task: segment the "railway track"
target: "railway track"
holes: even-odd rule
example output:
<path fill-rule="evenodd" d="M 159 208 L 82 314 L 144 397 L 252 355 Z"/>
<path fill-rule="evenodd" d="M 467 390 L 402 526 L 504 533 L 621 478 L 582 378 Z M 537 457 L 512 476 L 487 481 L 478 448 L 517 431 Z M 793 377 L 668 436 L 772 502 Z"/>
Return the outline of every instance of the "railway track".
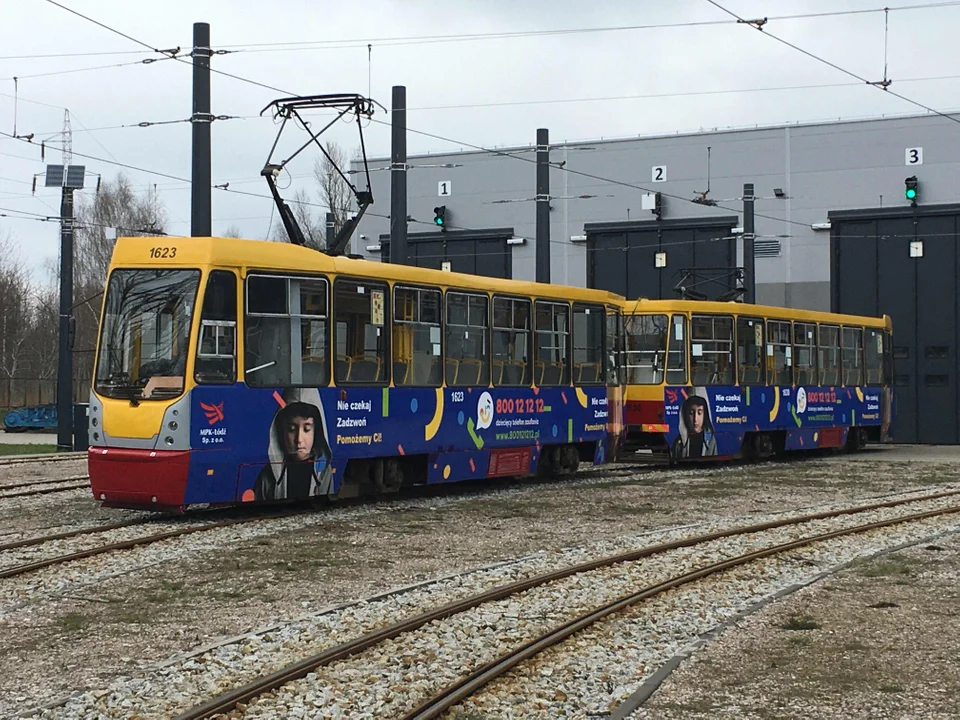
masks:
<path fill-rule="evenodd" d="M 37 463 L 61 462 L 65 461 L 83 459 L 87 457 L 87 452 L 68 452 L 66 453 L 52 453 L 28 455 L 9 456 L 0 459 L 0 467 L 7 466 Z"/>
<path fill-rule="evenodd" d="M 83 488 L 89 488 L 89 476 L 83 475 L 57 479 L 25 481 L 0 485 L 0 500 L 22 497 L 45 495 Z M 16 492 L 8 492 L 12 490 Z"/>
<path fill-rule="evenodd" d="M 230 513 L 236 513 L 238 508 L 218 509 L 195 511 L 196 519 L 206 519 L 205 523 L 118 541 L 0 569 L 0 579 L 15 577 L 45 568 L 112 552 L 130 549 L 169 539 L 260 520 L 276 519 L 309 512 L 298 506 L 283 506 L 278 510 L 259 509 L 240 517 L 229 517 Z M 166 513 L 15 541 L 0 545 L 0 552 L 37 546 L 53 542 L 102 533 L 155 522 L 193 520 L 193 517 Z M 88 486 L 87 483 L 42 488 L 14 493 L 4 493 L 6 489 L 42 485 L 50 485 L 81 479 L 77 477 L 58 480 L 29 481 L 0 487 L 0 500 L 65 491 Z M 569 480 L 586 480 L 601 473 L 605 479 L 630 476 L 650 466 L 640 464 L 615 466 L 613 470 L 608 466 L 587 470 L 562 479 Z M 423 496 L 451 491 L 458 492 L 465 488 L 454 485 L 417 487 L 411 497 Z M 348 507 L 380 501 L 384 498 L 357 498 L 337 503 L 335 507 Z M 210 520 L 211 516 L 217 517 L 229 515 L 220 520 Z"/>
<path fill-rule="evenodd" d="M 393 640 L 414 633 L 429 624 L 432 630 L 447 620 L 481 607 L 574 576 L 615 567 L 627 567 L 654 556 L 740 536 L 748 536 L 798 525 L 902 508 L 912 504 L 942 500 L 960 496 L 960 489 L 803 515 L 735 528 L 656 545 L 568 567 L 514 582 L 447 604 L 376 629 L 288 665 L 179 714 L 176 720 L 201 720 L 239 712 L 270 693 L 283 693 L 286 686 L 322 668 L 356 656 L 361 660 L 368 651 L 391 657 L 400 652 Z M 414 708 L 389 714 L 409 720 L 424 720 L 437 717 L 480 691 L 489 683 L 537 655 L 601 620 L 671 590 L 747 564 L 836 538 L 959 512 L 960 503 L 942 507 L 816 532 L 698 566 L 648 585 L 641 586 L 581 612 L 533 638 L 526 639 L 495 659 L 472 669 L 453 683 L 420 699 Z M 377 670 L 361 673 L 373 679 Z M 547 612 L 541 606 L 535 612 Z"/>

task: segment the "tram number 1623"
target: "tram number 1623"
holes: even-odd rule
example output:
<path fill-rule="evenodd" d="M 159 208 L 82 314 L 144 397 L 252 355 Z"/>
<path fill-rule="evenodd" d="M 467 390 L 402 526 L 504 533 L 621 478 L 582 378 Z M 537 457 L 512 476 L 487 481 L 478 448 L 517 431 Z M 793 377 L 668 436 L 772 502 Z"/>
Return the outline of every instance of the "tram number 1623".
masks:
<path fill-rule="evenodd" d="M 167 258 L 171 259 L 176 257 L 177 253 L 177 247 L 151 247 L 149 253 L 151 259 L 162 259 Z"/>

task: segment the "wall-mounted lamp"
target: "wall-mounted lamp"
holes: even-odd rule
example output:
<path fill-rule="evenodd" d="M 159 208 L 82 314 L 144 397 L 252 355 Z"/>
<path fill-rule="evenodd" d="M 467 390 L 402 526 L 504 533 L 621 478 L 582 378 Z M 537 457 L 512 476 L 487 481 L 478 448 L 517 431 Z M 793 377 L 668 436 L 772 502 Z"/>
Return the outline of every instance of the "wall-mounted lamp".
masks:
<path fill-rule="evenodd" d="M 506 240 L 508 245 L 524 245 L 526 240 L 522 237 L 511 237 Z"/>
<path fill-rule="evenodd" d="M 774 188 L 774 193 L 775 197 L 779 199 L 783 199 L 786 198 L 786 194 L 784 192 L 781 188 Z"/>
<path fill-rule="evenodd" d="M 818 223 L 811 224 L 811 229 L 815 231 L 829 231 L 831 228 L 831 221 L 826 222 Z"/>

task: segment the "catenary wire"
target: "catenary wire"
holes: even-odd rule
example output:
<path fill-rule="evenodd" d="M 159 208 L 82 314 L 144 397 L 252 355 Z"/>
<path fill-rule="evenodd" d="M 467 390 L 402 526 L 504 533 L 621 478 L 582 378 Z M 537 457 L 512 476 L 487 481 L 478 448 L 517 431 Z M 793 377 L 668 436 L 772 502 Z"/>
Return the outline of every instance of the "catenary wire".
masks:
<path fill-rule="evenodd" d="M 241 52 L 264 52 L 268 51 L 361 48 L 373 43 L 382 46 L 441 43 L 483 40 L 520 39 L 599 33 L 662 29 L 704 27 L 736 24 L 736 21 L 712 20 L 678 22 L 545 30 L 515 31 L 484 33 L 464 33 L 440 35 L 405 36 L 318 41 L 294 41 L 270 43 L 227 44 L 219 46 Z M 888 11 L 906 11 L 952 7 L 960 5 L 957 1 L 918 4 L 849 10 L 826 11 L 775 16 L 768 16 L 768 20 L 786 21 L 872 14 Z"/>
<path fill-rule="evenodd" d="M 891 90 L 886 86 L 873 82 L 858 74 L 832 62 L 778 36 L 773 34 L 754 23 L 743 18 L 714 0 L 706 0 L 713 6 L 737 19 L 738 23 L 747 25 L 767 36 L 809 57 L 838 71 L 897 98 L 956 123 L 960 124 L 960 119 Z"/>

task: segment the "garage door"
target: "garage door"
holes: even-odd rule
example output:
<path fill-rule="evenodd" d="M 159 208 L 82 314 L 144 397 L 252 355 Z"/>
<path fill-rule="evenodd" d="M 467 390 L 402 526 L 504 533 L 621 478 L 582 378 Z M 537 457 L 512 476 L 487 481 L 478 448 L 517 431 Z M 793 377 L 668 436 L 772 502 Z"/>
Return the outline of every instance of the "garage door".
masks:
<path fill-rule="evenodd" d="M 512 229 L 498 229 L 486 231 L 450 231 L 446 232 L 408 234 L 408 251 L 406 264 L 419 267 L 442 269 L 444 261 L 450 261 L 452 271 L 508 279 L 512 277 L 512 252 L 506 240 L 514 236 Z M 381 238 L 381 257 L 384 262 L 389 262 L 389 236 L 384 234 Z"/>
<path fill-rule="evenodd" d="M 958 301 L 957 279 L 960 274 L 960 254 L 957 249 L 960 210 L 952 206 L 939 208 L 918 208 L 915 216 L 910 209 L 862 211 L 831 213 L 832 275 L 832 310 L 839 312 L 873 315 L 889 314 L 893 322 L 894 381 L 897 399 L 896 441 L 911 443 L 954 444 L 960 442 L 958 431 Z"/>
<path fill-rule="evenodd" d="M 678 294 L 673 289 L 681 277 L 680 272 L 685 269 L 734 268 L 737 262 L 737 242 L 731 231 L 738 221 L 735 216 L 712 219 L 656 221 L 587 224 L 584 229 L 587 236 L 587 282 L 589 287 L 612 291 L 630 298 L 647 297 L 652 299 L 677 298 Z M 722 289 L 716 286 L 709 291 L 711 299 L 721 293 Z"/>

